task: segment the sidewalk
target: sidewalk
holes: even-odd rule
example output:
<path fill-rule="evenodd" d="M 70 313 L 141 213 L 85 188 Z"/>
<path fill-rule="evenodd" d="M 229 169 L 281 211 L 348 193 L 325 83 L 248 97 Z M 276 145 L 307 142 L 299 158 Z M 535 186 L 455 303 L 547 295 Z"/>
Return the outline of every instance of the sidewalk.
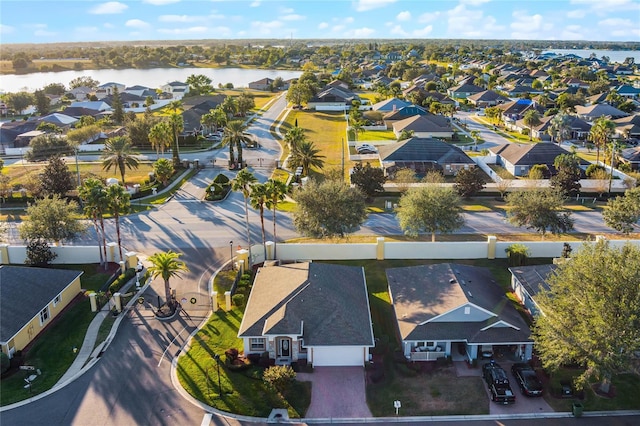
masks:
<path fill-rule="evenodd" d="M 96 315 L 88 327 L 83 343 L 73 363 L 65 373 L 53 387 L 55 388 L 68 381 L 76 377 L 83 369 L 90 359 L 96 358 L 108 341 L 108 338 L 100 345 L 94 349 L 100 328 L 105 318 L 110 314 L 112 305 L 114 307 L 114 303 L 111 298 L 101 309 Z M 120 291 L 123 294 L 136 285 L 137 278 L 135 276 L 123 286 Z M 118 315 L 123 315 L 126 309 L 123 305 L 123 311 Z M 144 274 L 144 270 L 140 274 Z"/>

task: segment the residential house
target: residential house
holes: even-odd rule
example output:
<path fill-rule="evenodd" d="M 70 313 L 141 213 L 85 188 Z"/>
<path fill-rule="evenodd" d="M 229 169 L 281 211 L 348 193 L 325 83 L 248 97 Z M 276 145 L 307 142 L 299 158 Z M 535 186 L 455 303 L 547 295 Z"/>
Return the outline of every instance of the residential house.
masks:
<path fill-rule="evenodd" d="M 633 171 L 640 171 L 640 145 L 635 147 L 623 149 L 619 156 L 619 160 L 629 165 Z"/>
<path fill-rule="evenodd" d="M 640 88 L 638 88 L 628 84 L 624 84 L 624 85 L 617 86 L 614 90 L 621 96 L 628 99 L 634 99 L 640 97 Z"/>
<path fill-rule="evenodd" d="M 569 129 L 569 139 L 585 141 L 591 129 L 591 125 L 586 121 L 574 116 L 570 116 Z M 540 117 L 540 123 L 538 126 L 534 126 L 532 132 L 532 138 L 544 141 L 550 141 L 551 137 L 548 132 L 548 130 L 555 115 L 551 116 L 544 116 Z M 520 119 L 515 122 L 511 122 L 506 126 L 512 130 L 521 132 L 525 129 L 531 131 L 530 127 L 524 122 L 524 119 Z"/>
<path fill-rule="evenodd" d="M 419 115 L 426 115 L 430 113 L 424 108 L 413 104 L 408 106 L 402 107 L 391 111 L 384 114 L 383 119 L 388 128 L 391 128 L 394 123 L 401 120 Z"/>
<path fill-rule="evenodd" d="M 158 99 L 158 94 L 155 90 L 145 86 L 137 85 L 125 88 L 124 93 L 126 93 L 138 96 L 143 99 L 145 99 L 150 96 L 153 100 Z"/>
<path fill-rule="evenodd" d="M 502 110 L 502 118 L 506 125 L 507 125 L 523 118 L 526 112 L 531 109 L 535 109 L 542 116 L 545 110 L 535 102 L 529 99 L 517 99 L 517 100 L 498 105 L 496 106 Z"/>
<path fill-rule="evenodd" d="M 492 90 L 485 90 L 485 91 L 477 93 L 466 98 L 474 105 L 479 108 L 484 108 L 498 105 L 503 103 L 510 102 L 510 99 Z"/>
<path fill-rule="evenodd" d="M 249 89 L 265 91 L 273 89 L 272 88 L 272 84 L 273 84 L 275 80 L 267 77 L 266 77 L 259 80 L 251 82 L 248 85 Z"/>
<path fill-rule="evenodd" d="M 415 115 L 392 123 L 392 128 L 396 137 L 399 137 L 403 131 L 408 131 L 413 132 L 413 135 L 418 138 L 451 138 L 453 135 L 453 130 L 449 119 L 443 116 L 428 113 L 421 115 Z"/>
<path fill-rule="evenodd" d="M 71 116 L 78 119 L 83 116 L 87 116 L 96 117 L 98 116 L 103 112 L 98 110 L 90 108 L 82 107 L 66 107 L 60 112 L 66 115 Z"/>
<path fill-rule="evenodd" d="M 540 309 L 535 300 L 536 295 L 541 292 L 551 290 L 547 281 L 557 268 L 556 264 L 547 264 L 545 265 L 538 265 L 511 267 L 508 269 L 511 273 L 511 288 L 524 306 L 533 317 L 540 313 Z"/>
<path fill-rule="evenodd" d="M 393 176 L 397 170 L 404 168 L 412 169 L 418 174 L 422 175 L 431 170 L 437 170 L 446 175 L 455 175 L 460 169 L 467 169 L 475 167 L 473 160 L 458 147 L 438 139 L 413 137 L 393 144 L 379 146 L 379 153 L 380 162 L 386 175 Z"/>
<path fill-rule="evenodd" d="M 80 275 L 84 272 L 70 270 L 4 265 L 0 265 L 0 349 L 11 358 L 17 350 L 22 350 L 30 344 L 47 325 L 67 307 L 72 300 L 81 293 Z"/>
<path fill-rule="evenodd" d="M 31 130 L 17 135 L 13 143 L 15 148 L 26 147 L 30 145 L 31 140 L 39 136 L 45 135 L 46 132 L 38 130 Z"/>
<path fill-rule="evenodd" d="M 395 98 L 390 98 L 379 102 L 372 105 L 372 111 L 379 111 L 385 113 L 391 112 L 411 105 L 411 103 L 407 101 L 393 97 Z"/>
<path fill-rule="evenodd" d="M 68 108 L 80 108 L 102 112 L 103 111 L 109 111 L 113 108 L 106 102 L 101 100 L 99 101 L 77 101 L 70 104 Z M 76 116 L 65 112 L 67 111 L 61 111 L 67 115 Z"/>
<path fill-rule="evenodd" d="M 308 102 L 307 106 L 318 111 L 345 111 L 349 109 L 353 101 L 356 100 L 362 102 L 361 98 L 356 94 L 348 90 L 343 90 L 342 88 L 330 86 L 324 89 L 316 95 Z"/>
<path fill-rule="evenodd" d="M 613 120 L 611 120 L 615 123 L 616 127 L 615 131 L 618 136 L 627 139 L 633 138 L 640 139 L 640 115 L 637 114 Z"/>
<path fill-rule="evenodd" d="M 64 130 L 68 129 L 80 120 L 72 116 L 62 113 L 52 113 L 45 116 L 39 118 L 38 121 L 50 123 L 56 125 L 60 129 Z"/>
<path fill-rule="evenodd" d="M 108 82 L 110 83 L 101 84 L 94 93 L 98 99 L 102 99 L 108 96 L 112 96 L 116 90 L 120 93 L 124 92 L 126 87 L 124 84 L 112 82 Z"/>
<path fill-rule="evenodd" d="M 223 102 L 226 97 L 223 95 L 202 95 L 200 96 L 188 97 L 184 99 L 183 104 L 184 111 L 182 112 L 184 134 L 189 134 L 193 135 L 199 133 L 202 127 L 202 116 L 209 113 Z"/>
<path fill-rule="evenodd" d="M 627 117 L 629 114 L 614 107 L 610 105 L 606 104 L 595 104 L 597 105 L 583 106 L 579 105 L 575 106 L 577 116 L 587 121 L 591 122 L 600 117 L 608 117 L 612 119 L 616 119 L 620 118 Z"/>
<path fill-rule="evenodd" d="M 485 91 L 486 89 L 483 88 L 474 84 L 469 83 L 465 83 L 454 87 L 447 89 L 447 95 L 453 99 L 465 99 L 472 95 Z"/>
<path fill-rule="evenodd" d="M 506 298 L 504 292 L 496 282 L 495 278 L 488 269 L 460 264 L 445 263 L 386 269 L 386 273 L 391 301 L 394 311 L 403 355 L 410 361 L 432 361 L 445 356 L 462 357 L 471 363 L 480 357 L 483 347 L 490 346 L 495 354 L 507 354 L 514 358 L 526 361 L 531 360 L 533 343 L 529 327 L 514 307 Z"/>
<path fill-rule="evenodd" d="M 179 100 L 183 98 L 185 94 L 189 92 L 189 84 L 177 81 L 167 83 L 159 88 L 164 92 L 170 94 L 173 99 Z"/>
<path fill-rule="evenodd" d="M 244 355 L 267 353 L 279 365 L 307 361 L 315 367 L 326 366 L 363 366 L 369 359 L 369 349 L 375 347 L 365 275 L 362 267 L 305 262 L 278 266 L 268 266 L 258 269 L 238 333 L 244 344 Z"/>
<path fill-rule="evenodd" d="M 509 143 L 489 148 L 489 152 L 497 157 L 495 162 L 504 168 L 514 176 L 527 176 L 531 168 L 535 165 L 546 165 L 552 175 L 555 174 L 554 160 L 557 156 L 563 154 L 570 154 L 570 152 L 553 143 L 542 143 L 522 145 L 513 143 Z M 580 166 L 585 168 L 590 164 L 584 160 L 580 159 Z"/>
<path fill-rule="evenodd" d="M 94 89 L 84 86 L 80 86 L 82 87 L 77 87 L 70 90 L 66 93 L 72 95 L 71 98 L 79 100 L 83 100 L 88 99 L 94 93 Z"/>
<path fill-rule="evenodd" d="M 635 73 L 634 72 L 633 68 L 625 64 L 616 64 L 613 68 L 613 73 L 618 76 L 621 75 L 632 75 Z"/>

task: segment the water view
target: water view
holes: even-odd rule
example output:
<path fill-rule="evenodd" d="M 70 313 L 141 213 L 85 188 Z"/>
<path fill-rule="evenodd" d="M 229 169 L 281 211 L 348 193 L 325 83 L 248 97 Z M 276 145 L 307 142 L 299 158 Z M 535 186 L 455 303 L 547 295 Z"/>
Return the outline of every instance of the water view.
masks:
<path fill-rule="evenodd" d="M 12 74 L 0 76 L 0 92 L 34 91 L 52 83 L 61 83 L 67 86 L 72 79 L 82 76 L 90 76 L 101 83 L 116 82 L 128 86 L 141 85 L 153 88 L 157 88 L 169 82 L 176 81 L 185 81 L 190 74 L 204 74 L 213 80 L 213 86 L 218 88 L 218 84 L 232 83 L 236 87 L 248 87 L 248 83 L 267 77 L 274 79 L 280 77 L 285 80 L 301 76 L 301 71 L 273 70 L 230 68 L 157 68 L 155 69 L 128 69 L 116 70 L 110 69 L 37 73 L 18 75 Z"/>
<path fill-rule="evenodd" d="M 585 58 L 589 58 L 593 53 L 598 58 L 602 58 L 603 56 L 607 56 L 611 62 L 623 63 L 627 57 L 633 57 L 636 63 L 640 63 L 640 51 L 634 50 L 627 51 L 611 50 L 583 49 L 553 49 L 542 51 L 545 53 L 552 52 L 561 55 L 566 55 L 573 54 Z"/>

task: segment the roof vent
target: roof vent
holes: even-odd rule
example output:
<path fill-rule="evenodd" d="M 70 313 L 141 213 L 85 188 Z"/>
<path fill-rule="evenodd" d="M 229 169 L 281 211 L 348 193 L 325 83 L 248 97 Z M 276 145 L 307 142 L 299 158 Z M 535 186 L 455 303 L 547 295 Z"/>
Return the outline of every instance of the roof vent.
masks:
<path fill-rule="evenodd" d="M 467 292 L 469 296 L 470 297 L 472 298 L 473 296 L 471 292 L 470 291 Z"/>
<path fill-rule="evenodd" d="M 455 278 L 451 278 L 449 281 L 449 283 L 455 283 L 456 281 L 456 279 Z"/>

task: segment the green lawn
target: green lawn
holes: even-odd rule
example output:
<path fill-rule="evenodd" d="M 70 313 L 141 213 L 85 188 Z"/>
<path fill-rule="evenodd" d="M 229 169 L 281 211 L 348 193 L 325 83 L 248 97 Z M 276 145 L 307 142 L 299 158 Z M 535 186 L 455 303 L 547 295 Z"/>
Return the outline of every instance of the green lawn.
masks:
<path fill-rule="evenodd" d="M 84 272 L 81 278 L 81 289 L 98 292 L 112 274 L 104 271 L 104 270 L 99 264 L 66 264 L 64 265 L 52 265 L 52 267 L 58 269 L 77 270 L 81 270 Z"/>
<path fill-rule="evenodd" d="M 373 130 L 369 130 L 367 131 L 363 131 L 359 133 L 358 138 L 358 143 L 362 142 L 375 141 L 397 141 L 397 137 L 392 130 L 381 131 Z"/>
<path fill-rule="evenodd" d="M 24 388 L 24 379 L 34 372 L 20 371 L 1 381 L 0 405 L 6 405 L 22 400 L 50 389 L 62 376 L 77 356 L 72 349 L 81 347 L 88 326 L 96 314 L 91 312 L 88 298 L 81 296 L 57 317 L 53 321 L 36 340 L 31 348 L 24 352 L 24 365 L 29 365 L 41 370 L 41 375 L 34 380 L 31 390 Z"/>

